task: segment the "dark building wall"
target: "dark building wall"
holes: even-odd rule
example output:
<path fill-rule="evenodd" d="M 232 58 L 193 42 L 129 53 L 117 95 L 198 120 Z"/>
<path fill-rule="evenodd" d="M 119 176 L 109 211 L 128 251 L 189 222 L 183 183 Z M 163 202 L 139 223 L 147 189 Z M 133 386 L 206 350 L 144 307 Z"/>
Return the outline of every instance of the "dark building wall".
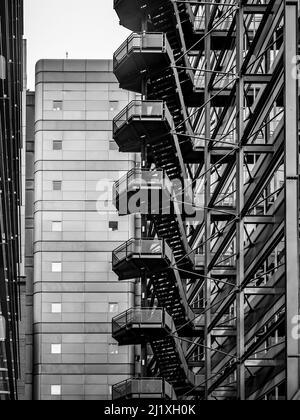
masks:
<path fill-rule="evenodd" d="M 18 400 L 25 400 L 25 384 L 26 362 L 26 325 L 27 321 L 26 310 L 26 286 L 25 281 L 22 281 L 20 285 L 20 305 L 21 319 L 19 323 L 19 343 L 20 355 L 19 372 L 18 387 L 17 385 L 18 391 Z"/>
<path fill-rule="evenodd" d="M 0 206 L 0 229 L 2 241 L 0 251 L 0 315 L 5 321 L 6 339 L 0 343 L 0 367 L 3 371 L 0 377 L 0 399 L 17 399 L 17 385 L 20 368 L 19 328 L 18 323 L 21 311 L 19 297 L 19 291 L 21 244 L 20 238 L 21 234 L 20 212 L 21 202 L 21 161 L 22 133 L 23 49 L 23 0 L 0 0 L 0 58 L 1 62 L 0 71 Z"/>
<path fill-rule="evenodd" d="M 25 387 L 25 400 L 32 400 L 32 391 L 33 351 L 33 277 L 34 273 L 33 258 L 33 245 L 34 223 L 34 212 L 33 208 L 34 198 L 34 135 L 35 109 L 35 92 L 27 92 L 26 117 L 26 164 L 25 175 L 26 179 L 25 220 L 25 265 L 26 287 L 26 305 L 25 309 L 26 317 L 26 323 L 25 327 L 26 331 L 26 364 Z"/>

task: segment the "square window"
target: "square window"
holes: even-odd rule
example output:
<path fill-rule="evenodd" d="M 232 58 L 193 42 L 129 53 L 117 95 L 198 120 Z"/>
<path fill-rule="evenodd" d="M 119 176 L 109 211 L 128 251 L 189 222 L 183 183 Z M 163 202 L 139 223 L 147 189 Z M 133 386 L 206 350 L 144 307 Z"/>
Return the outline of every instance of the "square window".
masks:
<path fill-rule="evenodd" d="M 61 354 L 61 344 L 52 344 L 51 347 L 51 354 Z"/>
<path fill-rule="evenodd" d="M 56 140 L 54 141 L 53 142 L 53 150 L 59 151 L 57 150 L 62 150 L 62 141 Z"/>
<path fill-rule="evenodd" d="M 58 221 L 54 221 L 53 223 L 52 221 L 52 232 L 62 232 L 62 222 Z"/>
<path fill-rule="evenodd" d="M 109 103 L 110 111 L 112 112 L 117 110 L 119 106 L 119 102 L 117 101 L 109 101 Z"/>
<path fill-rule="evenodd" d="M 56 272 L 57 273 L 62 271 L 62 264 L 57 262 L 53 263 L 52 264 L 52 272 Z"/>
<path fill-rule="evenodd" d="M 62 305 L 60 304 L 52 304 L 51 307 L 51 312 L 56 314 L 61 313 L 62 313 Z"/>
<path fill-rule="evenodd" d="M 110 221 L 109 224 L 109 230 L 112 231 L 117 231 L 118 229 L 118 222 L 114 221 Z"/>
<path fill-rule="evenodd" d="M 119 304 L 117 303 L 109 303 L 109 312 L 112 313 L 118 313 L 119 311 Z"/>
<path fill-rule="evenodd" d="M 53 181 L 53 190 L 56 191 L 61 191 L 62 189 L 62 181 Z"/>
<path fill-rule="evenodd" d="M 111 355 L 115 355 L 119 354 L 119 349 L 118 344 L 112 343 L 114 344 L 109 344 L 109 352 Z"/>
<path fill-rule="evenodd" d="M 119 148 L 116 142 L 112 141 L 110 141 L 109 144 L 109 149 L 112 151 L 118 151 L 119 149 Z"/>
<path fill-rule="evenodd" d="M 61 394 L 61 385 L 51 385 L 51 395 L 54 396 L 60 396 Z"/>
<path fill-rule="evenodd" d="M 63 107 L 63 101 L 53 101 L 53 110 L 56 111 L 62 111 Z"/>

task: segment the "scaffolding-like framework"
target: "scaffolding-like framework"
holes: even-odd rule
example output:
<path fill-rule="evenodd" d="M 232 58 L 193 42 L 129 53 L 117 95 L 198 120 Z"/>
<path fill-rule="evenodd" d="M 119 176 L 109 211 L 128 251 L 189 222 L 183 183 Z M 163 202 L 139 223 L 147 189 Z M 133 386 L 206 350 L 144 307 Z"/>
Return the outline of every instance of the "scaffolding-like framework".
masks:
<path fill-rule="evenodd" d="M 122 25 L 135 32 L 115 53 L 114 70 L 121 87 L 141 94 L 141 98 L 128 106 L 114 120 L 114 138 L 123 152 L 141 153 L 141 168 L 132 171 L 115 186 L 115 203 L 121 214 L 134 213 L 128 203 L 139 192 L 138 200 L 141 214 L 141 234 L 113 252 L 113 269 L 121 279 L 141 278 L 141 305 L 113 319 L 113 336 L 122 344 L 141 344 L 141 368 L 134 379 L 116 385 L 112 391 L 115 398 L 142 398 L 160 395 L 164 398 L 220 400 L 297 399 L 300 387 L 299 344 L 299 210 L 298 56 L 298 0 L 115 0 L 115 9 Z M 151 200 L 155 189 L 160 191 L 160 205 Z M 172 203 L 166 206 L 163 198 L 168 191 Z M 165 395 L 166 383 L 174 390 Z"/>
<path fill-rule="evenodd" d="M 17 382 L 19 375 L 20 364 L 19 343 L 19 331 L 18 322 L 20 317 L 19 284 L 20 274 L 19 270 L 21 242 L 20 238 L 21 175 L 22 120 L 23 58 L 23 0 L 0 0 L 0 140 L 0 227 L 1 237 L 0 260 L 0 400 L 18 400 Z"/>

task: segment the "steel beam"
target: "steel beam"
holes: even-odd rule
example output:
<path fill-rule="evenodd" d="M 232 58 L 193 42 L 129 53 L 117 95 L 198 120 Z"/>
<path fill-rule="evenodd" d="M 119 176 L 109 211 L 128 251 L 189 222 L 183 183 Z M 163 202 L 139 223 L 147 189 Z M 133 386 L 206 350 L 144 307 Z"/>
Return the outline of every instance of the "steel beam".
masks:
<path fill-rule="evenodd" d="M 278 367 L 285 366 L 285 363 L 283 359 L 274 360 L 272 359 L 250 359 L 245 362 L 245 367 L 250 368 L 254 368 L 273 367 Z"/>
<path fill-rule="evenodd" d="M 285 12 L 284 41 L 285 49 L 284 53 L 285 73 L 285 168 L 286 220 L 285 226 L 286 258 L 286 325 L 287 377 L 287 399 L 290 401 L 300 388 L 300 358 L 299 360 L 300 347 L 299 334 L 295 333 L 295 327 L 299 326 L 300 318 L 299 302 L 300 281 L 299 258 L 299 157 L 298 116 L 298 81 L 296 77 L 293 77 L 294 65 L 294 60 L 298 53 L 298 1 L 294 0 L 285 0 Z"/>
<path fill-rule="evenodd" d="M 205 315 L 205 359 L 206 363 L 205 368 L 205 398 L 206 400 L 210 399 L 209 393 L 209 389 L 211 385 L 211 381 L 212 371 L 211 367 L 212 347 L 212 337 L 209 328 L 211 321 L 211 310 L 210 306 L 212 289 L 212 282 L 210 278 L 209 264 L 211 259 L 211 242 L 210 238 L 211 232 L 211 209 L 209 205 L 211 197 L 211 153 L 208 142 L 205 143 L 205 172 L 206 172 L 204 189 L 205 197 L 205 210 L 204 214 L 205 226 L 205 256 L 204 273 L 207 277 L 205 281 L 205 299 L 208 304 Z M 205 7 L 205 61 L 205 104 L 205 137 L 210 139 L 211 133 L 211 99 L 212 93 L 210 89 L 211 69 L 211 35 L 209 31 L 210 13 L 211 7 L 210 5 L 211 1 L 209 0 L 207 5 Z"/>
<path fill-rule="evenodd" d="M 245 295 L 250 296 L 264 296 L 268 295 L 273 296 L 280 296 L 284 294 L 285 293 L 285 289 L 280 288 L 266 287 L 258 287 L 254 288 L 246 288 L 245 291 Z"/>

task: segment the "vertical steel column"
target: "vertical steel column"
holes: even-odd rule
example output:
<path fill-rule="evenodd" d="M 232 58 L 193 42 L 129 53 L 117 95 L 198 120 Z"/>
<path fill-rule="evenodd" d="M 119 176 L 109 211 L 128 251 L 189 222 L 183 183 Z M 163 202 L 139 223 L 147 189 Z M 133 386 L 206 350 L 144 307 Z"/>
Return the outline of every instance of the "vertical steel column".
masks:
<path fill-rule="evenodd" d="M 148 306 L 147 285 L 147 276 L 146 272 L 142 269 L 141 276 L 141 308 L 144 308 Z M 147 377 L 147 343 L 141 344 L 141 377 Z M 147 141 L 145 136 L 142 140 L 141 155 L 141 168 L 144 169 L 148 167 L 147 156 Z M 141 239 L 147 238 L 147 215 L 141 215 Z M 142 79 L 142 100 L 147 100 L 147 74 Z M 143 33 L 147 32 L 148 22 L 147 14 L 146 12 L 143 13 L 142 28 Z"/>
<path fill-rule="evenodd" d="M 148 305 L 148 298 L 147 293 L 148 287 L 147 274 L 144 269 L 141 272 L 141 308 L 146 308 Z M 141 373 L 142 377 L 147 377 L 147 343 L 141 344 Z M 142 214 L 141 219 L 141 240 L 147 238 L 147 216 Z M 147 168 L 147 152 L 146 139 L 144 139 L 142 146 L 142 169 Z"/>
<path fill-rule="evenodd" d="M 147 276 L 145 272 L 146 271 L 142 271 L 141 276 L 141 307 L 142 309 L 147 307 L 148 306 L 147 293 Z M 146 376 L 147 378 L 147 357 L 148 359 L 147 352 L 147 343 L 145 343 L 141 345 L 141 376 L 145 378 Z"/>
<path fill-rule="evenodd" d="M 244 129 L 244 83 L 243 76 L 241 71 L 243 63 L 244 37 L 244 23 L 243 0 L 239 0 L 236 18 L 236 61 L 237 73 L 239 77 L 237 81 L 236 100 L 236 129 L 237 137 L 236 139 L 238 148 L 236 158 L 236 188 L 237 212 L 236 235 L 237 271 L 236 313 L 237 319 L 237 396 L 238 400 L 245 400 L 245 367 L 241 360 L 245 350 L 244 317 L 244 293 L 241 287 L 244 280 L 244 223 L 242 215 L 242 211 L 244 204 L 244 152 L 241 145 L 241 141 Z"/>
<path fill-rule="evenodd" d="M 285 1 L 285 19 L 284 32 L 285 54 L 285 177 L 286 221 L 285 225 L 286 255 L 286 314 L 287 330 L 286 337 L 287 359 L 287 399 L 291 400 L 300 388 L 299 343 L 299 338 L 295 332 L 295 326 L 297 331 L 300 331 L 295 324 L 300 322 L 299 317 L 299 277 L 300 273 L 299 268 L 299 163 L 298 116 L 298 82 L 296 77 L 293 77 L 294 63 L 294 59 L 298 52 L 298 4 L 297 0 Z"/>
<path fill-rule="evenodd" d="M 204 265 L 205 269 L 204 273 L 206 277 L 205 282 L 205 300 L 206 304 L 205 325 L 205 378 L 206 383 L 205 390 L 205 399 L 209 400 L 209 389 L 211 385 L 212 370 L 211 361 L 211 333 L 209 332 L 209 328 L 211 321 L 211 289 L 212 285 L 209 276 L 208 266 L 209 266 L 211 258 L 211 242 L 210 238 L 211 234 L 211 214 L 209 207 L 211 196 L 211 161 L 210 144 L 207 140 L 205 143 L 205 186 L 204 214 L 205 220 L 205 263 Z M 210 116 L 211 112 L 211 93 L 209 87 L 209 83 L 211 79 L 211 73 L 209 72 L 211 69 L 211 36 L 209 31 L 210 13 L 211 6 L 208 3 L 205 7 L 205 90 L 205 138 L 210 140 L 211 134 L 211 120 Z"/>

